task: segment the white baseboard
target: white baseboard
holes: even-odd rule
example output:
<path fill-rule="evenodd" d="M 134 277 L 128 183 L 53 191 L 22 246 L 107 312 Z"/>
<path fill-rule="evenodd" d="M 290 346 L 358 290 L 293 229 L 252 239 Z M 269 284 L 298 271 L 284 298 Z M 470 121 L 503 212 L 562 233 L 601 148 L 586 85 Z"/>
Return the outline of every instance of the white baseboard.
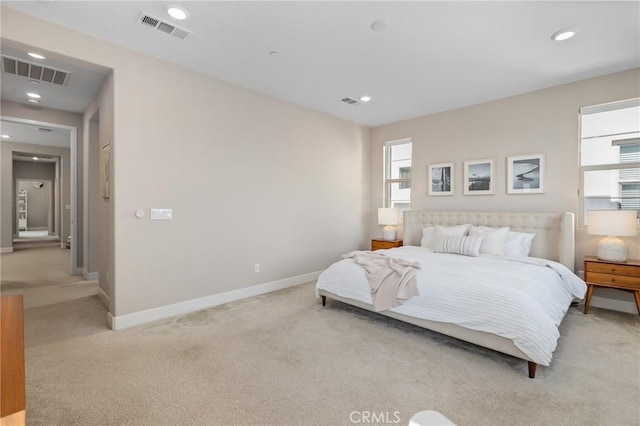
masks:
<path fill-rule="evenodd" d="M 13 247 L 4 247 L 0 248 L 0 253 L 12 253 L 14 251 Z"/>
<path fill-rule="evenodd" d="M 109 329 L 116 330 L 114 327 L 114 318 L 109 311 L 108 313 L 107 311 L 107 326 Z"/>
<path fill-rule="evenodd" d="M 81 268 L 81 272 L 85 280 L 89 281 L 94 280 L 98 280 L 99 278 L 99 272 L 88 272 L 83 268 Z"/>
<path fill-rule="evenodd" d="M 99 299 L 108 311 L 109 309 L 109 303 L 110 299 L 109 297 L 100 286 L 98 286 L 97 293 L 97 295 Z"/>
<path fill-rule="evenodd" d="M 222 293 L 165 306 L 128 314 L 117 316 L 108 315 L 107 322 L 110 328 L 114 330 L 118 330 L 177 315 L 208 308 L 238 300 L 268 293 L 303 284 L 316 280 L 322 271 L 318 271 L 301 275 Z"/>
<path fill-rule="evenodd" d="M 612 298 L 593 296 L 591 300 L 590 307 L 595 307 L 613 310 L 627 313 L 638 314 L 638 311 L 634 300 L 621 300 Z M 633 296 L 630 298 L 633 299 Z"/>

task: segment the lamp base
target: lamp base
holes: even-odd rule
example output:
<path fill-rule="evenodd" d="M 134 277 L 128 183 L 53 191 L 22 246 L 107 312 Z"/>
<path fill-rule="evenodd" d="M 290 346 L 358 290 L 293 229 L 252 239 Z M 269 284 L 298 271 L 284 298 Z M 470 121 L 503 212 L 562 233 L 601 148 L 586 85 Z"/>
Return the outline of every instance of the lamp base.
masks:
<path fill-rule="evenodd" d="M 616 237 L 605 237 L 600 240 L 597 245 L 597 257 L 602 260 L 619 262 L 626 261 L 628 257 L 628 247 L 622 240 Z"/>
<path fill-rule="evenodd" d="M 388 225 L 383 228 L 382 235 L 382 239 L 386 241 L 394 241 L 396 238 L 396 231 L 395 227 L 391 225 Z"/>

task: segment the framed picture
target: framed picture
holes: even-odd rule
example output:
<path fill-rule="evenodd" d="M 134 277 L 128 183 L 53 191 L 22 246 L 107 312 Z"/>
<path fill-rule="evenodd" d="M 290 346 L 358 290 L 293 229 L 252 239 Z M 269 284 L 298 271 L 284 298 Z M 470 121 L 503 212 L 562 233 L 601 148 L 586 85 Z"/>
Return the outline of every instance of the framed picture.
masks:
<path fill-rule="evenodd" d="M 528 155 L 511 156 L 507 158 L 507 194 L 520 194 L 543 193 L 544 188 L 543 184 L 544 170 L 544 154 L 534 154 Z"/>
<path fill-rule="evenodd" d="M 101 166 L 100 173 L 101 171 L 102 193 L 102 199 L 110 199 L 110 144 L 107 144 L 102 147 L 101 156 Z"/>
<path fill-rule="evenodd" d="M 432 164 L 428 166 L 428 195 L 436 196 L 445 195 L 454 195 L 454 163 L 446 163 Z"/>
<path fill-rule="evenodd" d="M 485 195 L 494 194 L 494 159 L 483 159 L 481 160 L 472 160 L 464 162 L 464 195 Z"/>

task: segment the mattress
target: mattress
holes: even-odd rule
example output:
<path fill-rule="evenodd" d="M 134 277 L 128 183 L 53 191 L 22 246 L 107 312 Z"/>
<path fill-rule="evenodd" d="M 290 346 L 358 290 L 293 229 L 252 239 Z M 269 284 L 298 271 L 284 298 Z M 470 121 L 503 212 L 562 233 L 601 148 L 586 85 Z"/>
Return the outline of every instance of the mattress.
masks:
<path fill-rule="evenodd" d="M 508 339 L 534 362 L 541 365 L 549 365 L 559 337 L 558 327 L 572 301 L 583 298 L 586 291 L 586 284 L 562 264 L 550 260 L 535 258 L 508 258 L 484 255 L 475 257 L 433 252 L 422 247 L 406 246 L 382 251 L 390 256 L 420 263 L 421 269 L 417 277 L 419 296 L 413 297 L 391 311 L 404 315 L 427 320 L 453 324 L 472 330 L 493 334 Z M 338 296 L 372 304 L 371 294 L 364 270 L 350 259 L 344 259 L 332 265 L 320 275 L 316 285 L 317 290 L 325 290 Z"/>

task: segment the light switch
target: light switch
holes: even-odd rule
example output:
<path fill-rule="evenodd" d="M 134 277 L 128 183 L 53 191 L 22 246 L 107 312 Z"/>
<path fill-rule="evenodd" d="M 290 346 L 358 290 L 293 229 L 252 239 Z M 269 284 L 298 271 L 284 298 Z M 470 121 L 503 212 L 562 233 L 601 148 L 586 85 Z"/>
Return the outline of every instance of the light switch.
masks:
<path fill-rule="evenodd" d="M 150 218 L 152 220 L 171 220 L 172 218 L 172 209 L 151 209 Z"/>

